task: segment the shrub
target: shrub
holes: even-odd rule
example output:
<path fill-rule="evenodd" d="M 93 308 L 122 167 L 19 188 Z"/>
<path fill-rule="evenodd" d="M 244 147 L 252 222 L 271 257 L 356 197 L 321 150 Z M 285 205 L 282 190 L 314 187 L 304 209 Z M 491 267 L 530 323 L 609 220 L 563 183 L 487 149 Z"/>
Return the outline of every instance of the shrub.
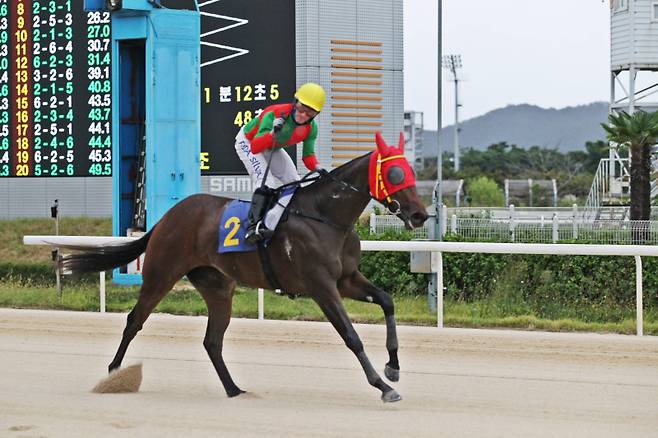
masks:
<path fill-rule="evenodd" d="M 409 252 L 377 252 L 363 251 L 359 267 L 361 271 L 370 281 L 383 290 L 392 294 L 407 294 L 414 295 L 427 293 L 427 274 L 411 273 L 409 269 L 410 257 Z M 378 235 L 372 235 L 366 225 L 357 225 L 357 232 L 362 240 L 395 240 L 406 241 L 411 240 L 413 236 L 411 232 L 390 230 Z"/>
<path fill-rule="evenodd" d="M 504 195 L 502 191 L 498 186 L 495 181 L 484 176 L 476 178 L 468 183 L 468 192 L 471 206 L 504 206 Z"/>

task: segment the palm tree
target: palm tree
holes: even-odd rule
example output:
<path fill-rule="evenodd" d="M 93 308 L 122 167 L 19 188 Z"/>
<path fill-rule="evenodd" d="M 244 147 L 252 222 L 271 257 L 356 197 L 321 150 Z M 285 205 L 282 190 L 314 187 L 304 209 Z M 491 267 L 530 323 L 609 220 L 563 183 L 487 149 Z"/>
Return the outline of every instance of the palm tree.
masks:
<path fill-rule="evenodd" d="M 638 111 L 630 115 L 624 111 L 617 114 L 610 114 L 608 118 L 608 124 L 601 124 L 606 132 L 609 141 L 628 146 L 630 151 L 631 164 L 630 173 L 630 220 L 650 220 L 650 195 L 651 187 L 650 183 L 651 167 L 651 147 L 658 143 L 658 112 L 649 113 L 642 111 Z"/>

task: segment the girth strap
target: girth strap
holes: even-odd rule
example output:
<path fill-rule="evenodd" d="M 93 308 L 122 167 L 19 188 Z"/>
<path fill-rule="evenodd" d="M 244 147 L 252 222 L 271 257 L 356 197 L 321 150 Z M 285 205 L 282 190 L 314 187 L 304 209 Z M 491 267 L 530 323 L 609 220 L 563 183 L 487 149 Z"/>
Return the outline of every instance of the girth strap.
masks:
<path fill-rule="evenodd" d="M 273 290 L 282 289 L 274 271 L 269 254 L 265 245 L 262 241 L 257 244 L 259 256 L 264 273 Z"/>

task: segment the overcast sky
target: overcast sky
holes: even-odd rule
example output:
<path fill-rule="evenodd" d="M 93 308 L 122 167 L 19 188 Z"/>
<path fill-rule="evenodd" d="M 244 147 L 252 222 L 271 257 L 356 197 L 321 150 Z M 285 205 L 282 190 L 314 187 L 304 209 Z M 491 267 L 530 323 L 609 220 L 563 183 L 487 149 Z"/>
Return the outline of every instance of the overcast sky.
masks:
<path fill-rule="evenodd" d="M 528 103 L 544 107 L 559 108 L 609 100 L 609 13 L 609 2 L 600 0 L 443 0 L 443 54 L 461 54 L 463 65 L 461 72 L 464 82 L 460 83 L 460 119 L 464 120 L 510 104 Z M 423 111 L 425 115 L 425 128 L 437 129 L 437 0 L 404 0 L 404 77 L 405 109 Z M 448 71 L 443 70 L 443 106 L 442 126 L 454 123 L 454 84 Z"/>

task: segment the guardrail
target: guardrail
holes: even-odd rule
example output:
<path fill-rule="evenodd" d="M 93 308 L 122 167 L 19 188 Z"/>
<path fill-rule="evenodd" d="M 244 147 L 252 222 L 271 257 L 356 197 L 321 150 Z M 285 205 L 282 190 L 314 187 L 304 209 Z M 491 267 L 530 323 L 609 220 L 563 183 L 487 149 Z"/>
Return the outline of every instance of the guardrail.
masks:
<path fill-rule="evenodd" d="M 432 253 L 433 262 L 432 264 L 437 276 L 437 290 L 443 292 L 443 267 L 442 252 L 514 254 L 555 255 L 624 256 L 634 256 L 636 263 L 636 332 L 638 336 L 643 336 L 643 301 L 642 270 L 641 256 L 658 257 L 658 246 L 636 245 L 598 245 L 576 244 L 533 244 L 509 243 L 458 242 L 418 241 L 361 241 L 361 250 L 372 251 L 385 251 L 428 252 Z M 443 327 L 443 293 L 437 293 L 437 327 Z"/>
<path fill-rule="evenodd" d="M 636 335 L 643 336 L 643 281 L 641 256 L 658 257 L 658 246 L 636 245 L 599 245 L 577 244 L 534 244 L 512 243 L 458 242 L 423 241 L 361 241 L 361 250 L 366 251 L 383 251 L 428 252 L 432 253 L 432 269 L 437 277 L 437 290 L 442 293 L 437 293 L 437 327 L 443 328 L 443 252 L 471 253 L 519 254 L 550 255 L 617 256 L 634 256 L 636 264 Z M 54 236 L 24 236 L 23 242 L 27 245 L 46 245 L 55 246 L 67 244 L 91 246 L 110 243 L 118 243 L 136 239 L 129 237 Z M 259 288 L 258 307 L 259 320 L 264 318 L 264 309 L 263 290 Z M 101 312 L 105 312 L 105 287 L 104 272 L 101 272 Z"/>

